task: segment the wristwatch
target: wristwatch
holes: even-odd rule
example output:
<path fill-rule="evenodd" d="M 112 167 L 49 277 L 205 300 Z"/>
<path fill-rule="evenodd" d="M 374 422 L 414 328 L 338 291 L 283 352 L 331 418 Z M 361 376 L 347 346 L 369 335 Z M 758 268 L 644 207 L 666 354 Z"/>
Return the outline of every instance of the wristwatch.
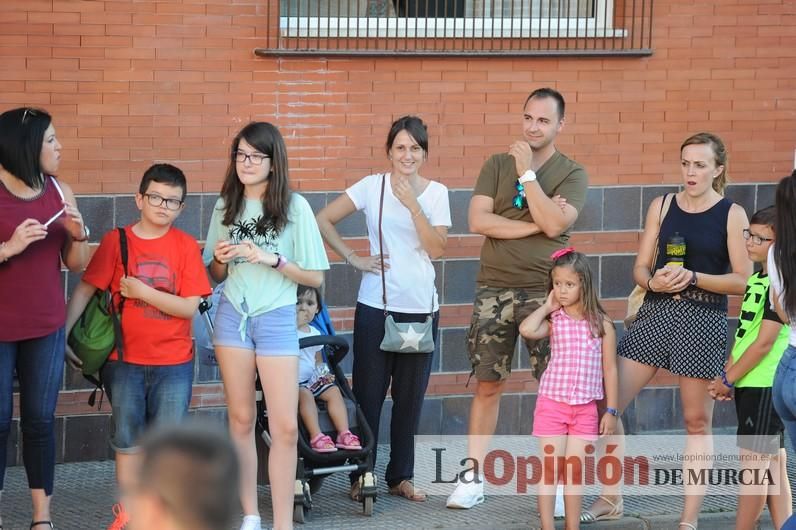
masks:
<path fill-rule="evenodd" d="M 87 241 L 90 237 L 90 231 L 87 225 L 83 223 L 83 227 L 84 237 L 79 239 L 73 237 L 73 241 L 78 242 L 83 242 Z"/>
<path fill-rule="evenodd" d="M 529 169 L 521 176 L 520 176 L 518 180 L 520 184 L 524 184 L 527 182 L 531 182 L 537 180 L 537 176 L 535 172 L 534 171 Z"/>
<path fill-rule="evenodd" d="M 621 414 L 620 413 L 617 409 L 611 407 L 607 407 L 605 411 L 607 413 L 615 417 L 617 417 Z"/>
<path fill-rule="evenodd" d="M 271 267 L 277 270 L 282 270 L 284 267 L 288 262 L 287 258 L 278 253 L 275 253 L 275 254 L 277 258 L 277 262 Z"/>
<path fill-rule="evenodd" d="M 696 286 L 697 282 L 697 272 L 695 271 L 690 271 L 692 272 L 692 276 L 689 283 L 692 286 Z"/>

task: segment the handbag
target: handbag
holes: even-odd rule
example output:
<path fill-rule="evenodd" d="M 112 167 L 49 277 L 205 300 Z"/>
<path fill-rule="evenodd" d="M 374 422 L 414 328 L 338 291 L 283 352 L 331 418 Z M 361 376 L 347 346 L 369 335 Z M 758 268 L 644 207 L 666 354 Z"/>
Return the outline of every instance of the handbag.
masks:
<path fill-rule="evenodd" d="M 382 296 L 385 319 L 384 330 L 384 337 L 380 345 L 380 350 L 397 353 L 432 353 L 435 347 L 433 332 L 433 292 L 430 312 L 423 322 L 397 322 L 387 309 L 386 284 L 384 263 L 382 221 L 386 176 L 382 173 L 378 224 L 381 270 Z"/>
<path fill-rule="evenodd" d="M 82 362 L 82 375 L 96 386 L 94 391 L 89 398 L 89 405 L 94 406 L 96 393 L 102 386 L 101 378 L 97 377 L 98 373 L 116 346 L 120 362 L 123 358 L 123 346 L 121 324 L 121 314 L 125 298 L 121 298 L 118 310 L 114 307 L 112 291 L 108 290 L 95 292 L 71 330 L 68 339 L 68 344 Z M 126 233 L 123 228 L 116 228 L 119 233 L 121 258 L 125 276 L 128 274 L 128 257 Z"/>
<path fill-rule="evenodd" d="M 647 290 L 637 284 L 629 295 L 627 301 L 627 312 L 624 321 L 625 328 L 629 329 L 634 322 L 646 296 Z M 654 267 L 657 260 L 659 245 L 660 228 L 664 217 L 667 213 L 672 200 L 675 194 L 667 194 L 662 202 L 659 214 L 658 231 L 656 239 L 652 261 L 652 267 Z"/>

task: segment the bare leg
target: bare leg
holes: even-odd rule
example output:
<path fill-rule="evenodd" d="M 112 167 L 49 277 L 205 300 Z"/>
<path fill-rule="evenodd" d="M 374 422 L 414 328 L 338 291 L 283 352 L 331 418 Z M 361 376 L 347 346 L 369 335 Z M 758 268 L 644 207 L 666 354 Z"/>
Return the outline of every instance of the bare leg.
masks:
<path fill-rule="evenodd" d="M 564 499 L 565 505 L 565 526 L 566 530 L 579 530 L 580 526 L 580 515 L 582 507 L 582 496 L 585 470 L 583 465 L 585 454 L 585 448 L 589 441 L 573 436 L 568 436 L 566 440 L 566 452 L 567 460 L 577 466 L 577 469 L 573 469 L 568 465 L 565 470 L 566 474 Z"/>
<path fill-rule="evenodd" d="M 646 385 L 650 382 L 659 368 L 618 356 L 617 361 L 619 386 L 618 407 L 620 411 L 624 411 Z M 624 447 L 623 442 L 624 430 L 621 418 L 617 423 L 615 435 L 612 439 L 621 445 L 611 454 L 622 460 L 624 455 Z M 613 507 L 598 497 L 588 510 L 596 516 L 610 513 Z M 621 484 L 614 486 L 604 486 L 600 494 L 615 503 L 621 499 Z"/>
<path fill-rule="evenodd" d="M 311 440 L 321 432 L 318 417 L 318 412 L 314 397 L 310 391 L 306 388 L 299 388 L 299 410 L 302 421 L 309 434 Z"/>
<path fill-rule="evenodd" d="M 504 387 L 505 381 L 477 381 L 476 390 L 471 404 L 468 433 L 468 456 L 481 464 L 486 454 L 491 437 L 494 433 L 498 418 L 500 401 Z"/>
<path fill-rule="evenodd" d="M 135 476 L 137 469 L 141 462 L 140 454 L 136 453 L 125 453 L 115 452 L 115 459 L 116 480 L 120 493 L 120 503 L 124 504 L 124 498 L 123 493 L 130 490 L 134 486 Z M 34 519 L 37 520 L 48 520 L 46 519 Z"/>
<path fill-rule="evenodd" d="M 537 503 L 540 516 L 541 526 L 542 530 L 551 530 L 555 529 L 554 518 L 555 490 L 559 481 L 560 470 L 557 465 L 559 458 L 566 455 L 567 436 L 556 436 L 554 437 L 540 437 L 539 442 L 541 453 L 540 457 L 543 462 L 548 462 L 551 457 L 553 464 L 552 468 L 543 464 L 542 480 L 539 484 L 537 494 Z M 552 454 L 544 449 L 551 447 L 553 448 Z M 565 497 L 565 506 L 567 501 Z"/>
<path fill-rule="evenodd" d="M 735 526 L 736 530 L 743 530 L 755 528 L 766 501 L 768 486 L 763 484 L 743 484 L 739 485 Z M 763 470 L 769 468 L 769 455 L 763 455 L 741 448 L 739 452 L 742 464 L 741 468 L 749 473 L 756 469 Z M 778 465 L 774 463 L 772 467 Z"/>
<path fill-rule="evenodd" d="M 772 474 L 774 484 L 771 489 L 775 489 L 778 485 L 778 491 L 775 495 L 773 492 L 768 494 L 767 503 L 775 529 L 780 529 L 792 513 L 792 494 L 787 472 L 786 461 L 786 453 L 785 449 L 780 449 L 778 455 L 770 462 L 769 469 Z"/>
<path fill-rule="evenodd" d="M 255 356 L 253 351 L 239 348 L 231 348 L 216 346 L 216 353 L 224 385 L 225 399 L 228 407 L 229 427 L 232 441 L 237 451 L 240 463 L 240 487 L 241 503 L 244 515 L 259 515 L 257 499 L 257 458 L 254 434 L 254 427 L 256 415 L 255 396 Z"/>
<path fill-rule="evenodd" d="M 711 454 L 713 449 L 712 436 L 712 417 L 714 402 L 707 392 L 708 380 L 680 376 L 680 392 L 686 431 L 688 435 L 684 455 Z M 680 521 L 694 524 L 698 519 L 703 501 L 706 486 L 699 485 L 685 486 L 684 506 Z M 690 468 L 697 472 L 701 469 L 711 467 L 694 458 L 684 462 L 683 469 L 684 475 Z"/>
<path fill-rule="evenodd" d="M 268 421 L 272 442 L 269 457 L 269 476 L 274 516 L 274 530 L 290 530 L 294 527 L 292 519 L 293 513 L 294 485 L 296 475 L 298 426 L 297 421 L 298 399 L 298 356 L 265 357 L 260 355 L 256 360 L 268 412 Z"/>
<path fill-rule="evenodd" d="M 52 496 L 46 496 L 44 488 L 39 489 L 30 489 L 33 511 L 33 521 L 47 521 L 51 520 L 50 505 Z"/>
<path fill-rule="evenodd" d="M 334 386 L 328 389 L 321 394 L 320 398 L 326 402 L 328 412 L 334 426 L 338 434 L 349 430 L 348 413 L 341 393 L 338 387 Z"/>

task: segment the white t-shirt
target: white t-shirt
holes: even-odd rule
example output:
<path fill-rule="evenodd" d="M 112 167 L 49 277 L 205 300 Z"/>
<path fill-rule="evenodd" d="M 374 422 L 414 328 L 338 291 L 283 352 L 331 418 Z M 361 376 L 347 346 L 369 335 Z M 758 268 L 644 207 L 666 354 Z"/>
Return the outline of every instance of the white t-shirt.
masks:
<path fill-rule="evenodd" d="M 784 301 L 783 284 L 780 272 L 776 266 L 774 256 L 774 244 L 769 249 L 767 260 L 767 266 L 770 283 L 770 302 L 774 309 L 773 301 L 775 296 L 779 299 L 780 305 L 784 309 L 783 305 Z M 796 322 L 794 322 L 796 315 L 788 315 L 791 324 L 790 329 L 789 345 L 796 346 Z"/>
<path fill-rule="evenodd" d="M 321 348 L 321 346 L 311 346 L 313 347 L 303 348 L 300 350 L 299 361 L 299 373 L 298 382 L 302 383 L 311 379 L 316 365 L 316 354 Z M 309 326 L 310 332 L 305 332 L 300 329 L 297 330 L 299 340 L 303 338 L 322 335 L 314 326 Z"/>
<path fill-rule="evenodd" d="M 386 272 L 387 310 L 405 313 L 428 313 L 431 308 L 436 311 L 439 306 L 434 282 L 435 270 L 427 253 L 422 246 L 409 211 L 393 194 L 388 173 L 385 177 L 385 185 L 382 228 L 384 254 L 388 256 L 389 267 Z M 379 255 L 379 208 L 382 174 L 374 174 L 364 178 L 345 191 L 358 210 L 363 210 L 366 218 L 371 255 Z M 447 187 L 440 183 L 431 181 L 418 198 L 418 202 L 432 226 L 451 226 L 450 208 Z M 383 308 L 381 276 L 374 273 L 363 273 L 357 301 L 374 308 Z"/>

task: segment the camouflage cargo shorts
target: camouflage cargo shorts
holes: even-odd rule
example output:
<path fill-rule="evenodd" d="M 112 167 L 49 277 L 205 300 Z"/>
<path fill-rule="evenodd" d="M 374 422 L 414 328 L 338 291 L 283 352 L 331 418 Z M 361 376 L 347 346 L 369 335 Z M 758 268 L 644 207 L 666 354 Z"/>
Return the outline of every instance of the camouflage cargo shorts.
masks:
<path fill-rule="evenodd" d="M 502 381 L 509 377 L 519 334 L 519 324 L 545 301 L 546 294 L 519 288 L 498 288 L 477 286 L 471 322 L 467 337 L 468 352 L 474 375 L 478 381 Z M 545 338 L 538 340 L 523 339 L 530 355 L 530 367 L 534 376 L 538 380 L 546 367 L 550 357 L 549 339 Z"/>

